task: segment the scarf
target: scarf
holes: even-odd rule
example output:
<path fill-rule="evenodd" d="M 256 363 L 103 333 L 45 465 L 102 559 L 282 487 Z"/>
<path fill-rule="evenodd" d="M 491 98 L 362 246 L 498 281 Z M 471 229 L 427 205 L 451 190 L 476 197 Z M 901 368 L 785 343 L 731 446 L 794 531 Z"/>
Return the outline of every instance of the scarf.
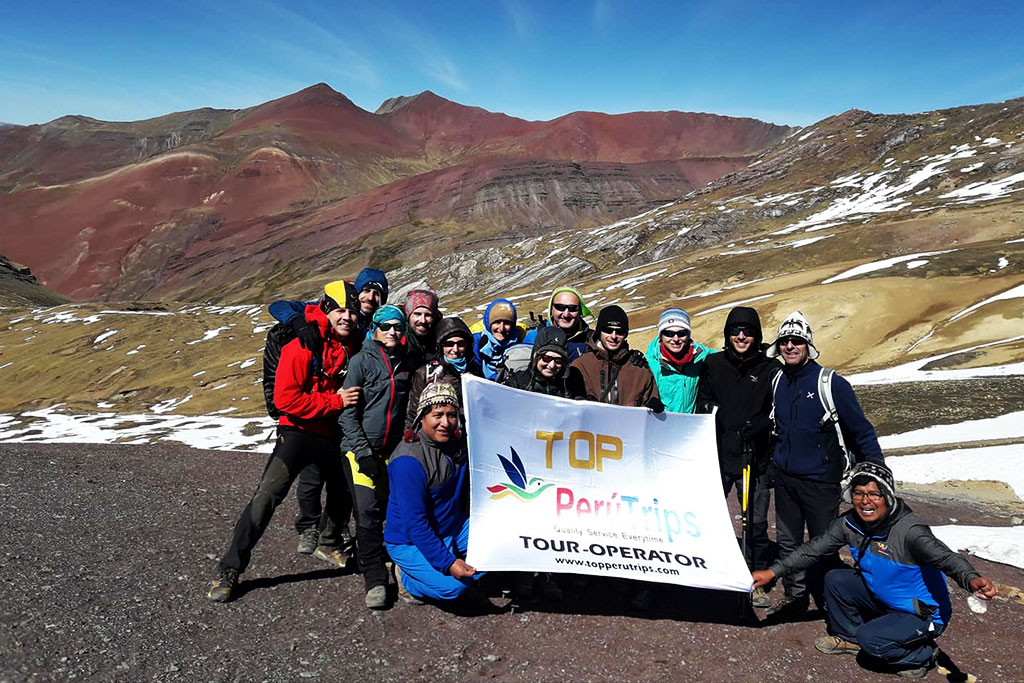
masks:
<path fill-rule="evenodd" d="M 678 370 L 681 370 L 684 366 L 692 361 L 694 357 L 694 348 L 692 342 L 687 345 L 686 353 L 680 356 L 675 354 L 665 345 L 664 341 L 661 341 L 660 344 L 662 357 Z"/>

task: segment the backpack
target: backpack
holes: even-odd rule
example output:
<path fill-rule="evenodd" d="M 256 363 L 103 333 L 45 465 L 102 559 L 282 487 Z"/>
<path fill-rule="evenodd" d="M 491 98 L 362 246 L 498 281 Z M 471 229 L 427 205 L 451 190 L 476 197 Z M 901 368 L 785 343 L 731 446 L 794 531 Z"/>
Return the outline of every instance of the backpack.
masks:
<path fill-rule="evenodd" d="M 825 412 L 819 424 L 819 428 L 823 428 L 829 421 L 833 424 L 837 437 L 838 443 L 846 463 L 845 470 L 849 471 L 854 465 L 854 455 L 846 446 L 832 392 L 832 379 L 835 373 L 833 369 L 822 367 L 818 374 L 817 387 L 818 397 Z M 772 381 L 772 408 L 770 414 L 771 422 L 775 425 L 775 393 L 783 374 L 782 372 L 777 372 Z"/>
<path fill-rule="evenodd" d="M 498 364 L 498 373 L 495 381 L 500 384 L 504 384 L 506 379 L 515 372 L 529 367 L 533 349 L 532 344 L 519 343 L 507 348 Z"/>
<path fill-rule="evenodd" d="M 268 331 L 263 352 L 263 389 L 267 411 L 270 417 L 277 419 L 283 415 L 274 402 L 274 393 L 277 369 L 283 347 L 297 336 L 294 329 L 287 323 L 277 323 Z M 314 356 L 312 360 L 313 373 L 319 372 L 322 365 L 322 359 Z"/>

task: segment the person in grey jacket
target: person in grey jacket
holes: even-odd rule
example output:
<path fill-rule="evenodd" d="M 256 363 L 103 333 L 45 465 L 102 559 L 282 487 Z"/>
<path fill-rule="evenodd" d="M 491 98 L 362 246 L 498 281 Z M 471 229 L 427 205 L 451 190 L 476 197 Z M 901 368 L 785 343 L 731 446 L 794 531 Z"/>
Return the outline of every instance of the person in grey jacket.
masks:
<path fill-rule="evenodd" d="M 755 588 L 820 562 L 847 545 L 854 559 L 854 568 L 835 569 L 825 576 L 826 617 L 829 634 L 816 639 L 815 648 L 826 654 L 863 654 L 904 677 L 923 678 L 934 665 L 937 648 L 934 641 L 947 627 L 953 610 L 944 573 L 978 597 L 989 601 L 995 594 L 995 587 L 963 558 L 935 537 L 925 522 L 916 516 L 901 498 L 896 497 L 892 473 L 884 464 L 866 461 L 855 466 L 844 485 L 843 496 L 854 507 L 833 521 L 822 534 L 813 538 L 766 570 L 753 572 Z"/>
<path fill-rule="evenodd" d="M 387 580 L 386 557 L 383 542 L 383 530 L 387 492 L 386 458 L 402 439 L 410 379 L 410 372 L 401 340 L 406 331 L 404 314 L 398 307 L 387 305 L 374 312 L 371 337 L 350 363 L 344 384 L 344 388 L 361 386 L 363 399 L 358 405 L 346 406 L 338 420 L 342 428 L 341 451 L 346 455 L 343 462 L 351 489 L 356 523 L 356 554 L 366 589 L 366 606 L 372 609 L 381 609 L 387 606 Z"/>

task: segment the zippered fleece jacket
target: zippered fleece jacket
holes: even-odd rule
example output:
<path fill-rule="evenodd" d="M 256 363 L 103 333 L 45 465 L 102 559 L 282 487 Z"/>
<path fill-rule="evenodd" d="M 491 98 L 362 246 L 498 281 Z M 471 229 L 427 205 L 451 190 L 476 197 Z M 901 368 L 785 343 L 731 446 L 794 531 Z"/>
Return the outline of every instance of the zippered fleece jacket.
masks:
<path fill-rule="evenodd" d="M 713 352 L 702 344 L 691 341 L 694 357 L 680 369 L 663 358 L 660 337 L 656 335 L 648 345 L 646 359 L 656 381 L 661 399 L 668 411 L 689 414 L 696 412 L 696 406 L 699 380 L 706 361 Z"/>
<path fill-rule="evenodd" d="M 317 325 L 324 340 L 320 370 L 315 372 L 312 352 L 302 346 L 298 339 L 293 339 L 282 348 L 279 363 L 276 370 L 274 389 L 274 404 L 281 412 L 278 422 L 279 426 L 292 427 L 325 437 L 334 436 L 338 431 L 337 419 L 344 407 L 342 396 L 336 393 L 342 381 L 341 376 L 348 359 L 348 352 L 340 340 L 334 333 L 329 321 L 318 305 L 307 305 L 304 313 L 306 320 L 312 324 Z"/>
<path fill-rule="evenodd" d="M 350 362 L 343 388 L 362 387 L 362 398 L 357 404 L 345 407 L 338 419 L 342 430 L 341 447 L 342 453 L 352 451 L 357 459 L 373 455 L 387 455 L 402 438 L 410 383 L 410 374 L 407 358 L 399 358 L 393 364 L 381 343 L 369 339 Z"/>
<path fill-rule="evenodd" d="M 418 441 L 400 443 L 392 454 L 388 464 L 388 473 L 390 489 L 384 533 L 384 541 L 391 544 L 415 546 L 432 567 L 445 574 L 457 558 L 441 540 L 458 534 L 468 518 L 468 461 L 465 442 L 461 437 L 442 444 L 432 441 L 420 429 Z"/>
<path fill-rule="evenodd" d="M 587 342 L 588 352 L 573 361 L 568 370 L 567 387 L 571 397 L 614 405 L 638 407 L 643 406 L 651 396 L 659 396 L 659 388 L 649 368 L 636 365 L 630 361 L 631 351 L 625 340 L 616 352 L 610 353 L 595 341 L 595 332 Z"/>
<path fill-rule="evenodd" d="M 847 466 L 832 422 L 821 423 L 826 412 L 818 395 L 818 378 L 821 366 L 813 361 L 809 361 L 795 372 L 784 370 L 774 394 L 775 422 L 778 438 L 772 457 L 772 464 L 781 471 L 791 476 L 831 483 L 839 483 Z M 832 380 L 832 394 L 847 448 L 853 453 L 856 462 L 867 460 L 882 463 L 884 458 L 873 427 L 864 414 L 848 381 L 834 373 Z"/>
<path fill-rule="evenodd" d="M 914 514 L 902 499 L 897 498 L 893 511 L 874 528 L 866 527 L 854 510 L 850 510 L 834 520 L 824 533 L 810 540 L 770 567 L 777 577 L 804 570 L 836 552 L 844 545 L 848 545 L 855 562 L 854 569 L 862 576 L 869 591 L 880 601 L 894 611 L 909 613 L 932 621 L 938 631 L 949 622 L 952 610 L 945 574 L 966 590 L 970 590 L 970 581 L 981 576 L 970 563 L 935 537 L 926 523 Z"/>

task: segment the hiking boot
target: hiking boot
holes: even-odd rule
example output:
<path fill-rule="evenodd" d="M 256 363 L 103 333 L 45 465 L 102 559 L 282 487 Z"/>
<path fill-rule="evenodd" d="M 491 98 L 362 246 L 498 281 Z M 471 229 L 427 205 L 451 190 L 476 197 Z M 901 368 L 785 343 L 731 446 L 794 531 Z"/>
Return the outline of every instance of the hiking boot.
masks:
<path fill-rule="evenodd" d="M 931 668 L 930 666 L 923 666 L 917 668 L 897 670 L 896 674 L 901 677 L 916 679 L 922 679 L 926 677 Z"/>
<path fill-rule="evenodd" d="M 637 611 L 646 611 L 650 608 L 653 601 L 653 592 L 647 588 L 642 588 L 635 593 L 630 601 L 630 606 Z"/>
<path fill-rule="evenodd" d="M 464 604 L 478 610 L 489 613 L 495 613 L 501 610 L 475 585 L 471 585 L 459 596 L 459 600 Z"/>
<path fill-rule="evenodd" d="M 805 615 L 807 611 L 809 602 L 808 597 L 795 598 L 787 595 L 773 608 L 768 609 L 766 616 L 776 621 L 783 621 L 799 619 Z"/>
<path fill-rule="evenodd" d="M 313 556 L 337 567 L 338 568 L 345 569 L 349 560 L 349 555 L 336 548 L 330 548 L 323 546 L 317 546 Z"/>
<path fill-rule="evenodd" d="M 366 592 L 365 599 L 365 603 L 366 607 L 374 610 L 383 609 L 387 606 L 387 588 L 383 585 L 379 585 L 371 588 Z"/>
<path fill-rule="evenodd" d="M 540 588 L 541 594 L 544 600 L 550 602 L 558 602 L 562 600 L 563 596 L 561 588 L 556 581 L 554 577 L 550 574 L 541 574 L 540 583 Z"/>
<path fill-rule="evenodd" d="M 814 647 L 820 652 L 826 654 L 851 654 L 856 655 L 861 649 L 858 644 L 844 640 L 836 636 L 831 635 L 827 635 L 816 638 L 814 642 Z"/>
<path fill-rule="evenodd" d="M 218 577 L 212 583 L 207 594 L 207 598 L 213 601 L 222 603 L 231 601 L 236 596 L 238 583 L 238 571 L 233 568 L 220 568 Z"/>
<path fill-rule="evenodd" d="M 299 535 L 299 539 L 297 549 L 297 553 L 307 555 L 313 554 L 317 549 L 319 537 L 319 533 L 316 528 L 310 527 L 302 531 Z"/>
<path fill-rule="evenodd" d="M 531 600 L 534 596 L 534 589 L 535 577 L 533 573 L 527 572 L 523 572 L 516 578 L 514 589 L 514 593 L 519 600 Z"/>
<path fill-rule="evenodd" d="M 394 568 L 394 575 L 398 591 L 397 593 L 399 601 L 410 606 L 421 606 L 426 604 L 424 600 L 411 594 L 404 586 L 401 579 L 402 573 L 399 566 L 395 563 Z"/>
<path fill-rule="evenodd" d="M 751 593 L 751 606 L 755 608 L 762 609 L 768 608 L 770 604 L 769 598 L 767 593 L 763 587 L 758 587 Z"/>

